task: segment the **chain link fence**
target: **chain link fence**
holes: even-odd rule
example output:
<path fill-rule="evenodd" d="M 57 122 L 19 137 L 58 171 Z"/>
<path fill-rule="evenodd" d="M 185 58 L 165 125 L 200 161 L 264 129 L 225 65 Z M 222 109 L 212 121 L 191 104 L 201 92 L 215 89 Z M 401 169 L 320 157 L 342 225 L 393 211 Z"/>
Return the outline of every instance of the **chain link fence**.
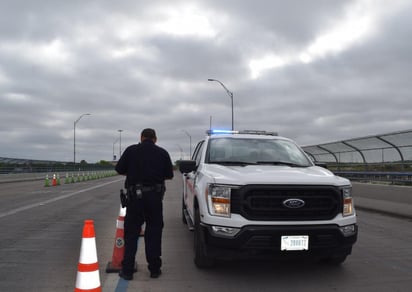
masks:
<path fill-rule="evenodd" d="M 412 130 L 407 130 L 396 132 L 369 136 L 315 145 L 305 146 L 301 148 L 312 158 L 314 162 L 326 164 L 327 168 L 341 175 L 349 178 L 358 180 L 374 178 L 374 180 L 396 182 L 412 182 Z"/>

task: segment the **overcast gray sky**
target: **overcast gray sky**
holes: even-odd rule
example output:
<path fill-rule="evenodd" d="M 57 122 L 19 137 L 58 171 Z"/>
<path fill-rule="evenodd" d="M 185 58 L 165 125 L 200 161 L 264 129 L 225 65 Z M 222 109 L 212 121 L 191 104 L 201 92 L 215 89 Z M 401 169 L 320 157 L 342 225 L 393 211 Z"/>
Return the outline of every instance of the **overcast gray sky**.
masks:
<path fill-rule="evenodd" d="M 295 140 L 303 146 L 412 128 L 412 72 L 412 0 L 381 0 L 241 1 L 237 0 L 195 1 L 112 1 L 0 0 L 0 157 L 73 161 L 74 122 L 84 113 L 91 113 L 76 124 L 76 161 L 85 160 L 89 162 L 112 159 L 113 150 L 119 154 L 119 129 L 124 130 L 121 134 L 122 149 L 138 140 L 140 132 L 145 127 L 155 128 L 158 135 L 158 144 L 168 150 L 173 159 L 188 158 L 190 134 L 194 146 L 212 123 L 212 128 L 231 129 L 231 112 L 230 97 L 218 82 L 208 82 L 208 78 L 219 79 L 234 95 L 235 129 L 272 130 Z"/>

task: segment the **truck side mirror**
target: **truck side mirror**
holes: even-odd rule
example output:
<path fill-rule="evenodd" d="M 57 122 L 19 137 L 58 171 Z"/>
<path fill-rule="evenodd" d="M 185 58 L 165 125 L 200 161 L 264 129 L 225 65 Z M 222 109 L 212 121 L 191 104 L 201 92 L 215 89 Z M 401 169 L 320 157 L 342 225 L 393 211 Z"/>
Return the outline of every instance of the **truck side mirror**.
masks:
<path fill-rule="evenodd" d="M 196 161 L 192 160 L 180 160 L 176 162 L 179 164 L 179 171 L 182 173 L 189 173 L 196 170 Z"/>

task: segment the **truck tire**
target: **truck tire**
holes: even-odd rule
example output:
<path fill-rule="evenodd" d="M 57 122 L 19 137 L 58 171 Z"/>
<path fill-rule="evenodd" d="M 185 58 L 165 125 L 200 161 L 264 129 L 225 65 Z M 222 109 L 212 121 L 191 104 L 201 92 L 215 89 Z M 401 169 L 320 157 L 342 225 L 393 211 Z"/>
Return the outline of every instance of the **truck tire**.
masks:
<path fill-rule="evenodd" d="M 186 215 L 185 217 L 185 212 L 186 208 L 183 196 L 182 197 L 182 222 L 185 224 L 187 224 Z"/>
<path fill-rule="evenodd" d="M 202 232 L 200 224 L 200 213 L 199 209 L 195 209 L 194 243 L 194 262 L 197 268 L 208 268 L 213 267 L 215 262 L 213 258 L 207 256 L 205 250 L 206 248 L 204 242 L 204 235 Z"/>
<path fill-rule="evenodd" d="M 338 266 L 340 265 L 346 260 L 347 256 L 348 255 L 336 255 L 338 256 L 333 256 L 326 258 L 323 259 L 322 262 L 328 265 L 334 266 Z"/>

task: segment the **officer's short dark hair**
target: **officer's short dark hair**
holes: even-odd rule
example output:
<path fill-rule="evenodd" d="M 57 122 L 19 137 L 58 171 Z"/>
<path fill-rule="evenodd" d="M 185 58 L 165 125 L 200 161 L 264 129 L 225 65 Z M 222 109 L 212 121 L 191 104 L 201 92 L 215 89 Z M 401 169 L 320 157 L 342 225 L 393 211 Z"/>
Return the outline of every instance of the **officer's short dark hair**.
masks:
<path fill-rule="evenodd" d="M 150 128 L 148 128 L 144 129 L 141 133 L 141 136 L 145 138 L 152 139 L 156 139 L 156 134 L 155 130 Z"/>

